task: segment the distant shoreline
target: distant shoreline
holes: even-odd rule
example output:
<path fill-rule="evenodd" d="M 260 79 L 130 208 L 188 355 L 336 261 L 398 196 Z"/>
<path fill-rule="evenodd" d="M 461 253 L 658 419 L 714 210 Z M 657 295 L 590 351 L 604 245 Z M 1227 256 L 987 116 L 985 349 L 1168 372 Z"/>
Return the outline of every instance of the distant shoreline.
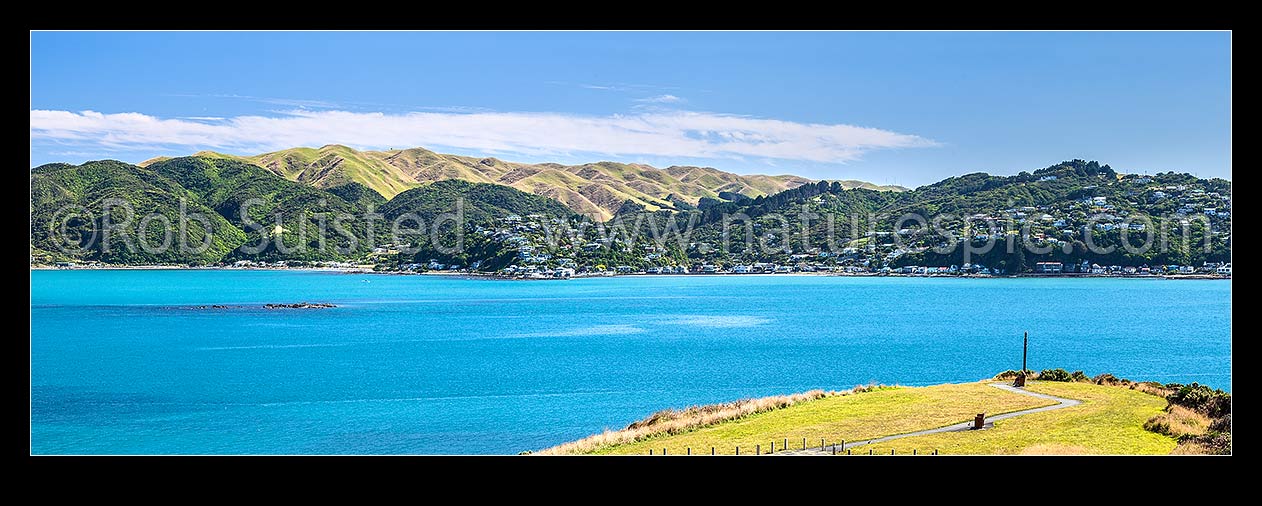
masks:
<path fill-rule="evenodd" d="M 119 265 L 62 267 L 42 265 L 31 265 L 30 271 L 146 270 L 164 271 L 183 270 L 226 271 L 287 271 L 353 274 L 438 276 L 471 279 L 488 279 L 522 281 L 561 281 L 568 279 L 647 277 L 690 277 L 694 276 L 721 277 L 786 277 L 806 276 L 860 278 L 924 278 L 947 279 L 1006 279 L 1029 278 L 1066 279 L 1136 279 L 1159 280 L 1230 280 L 1231 276 L 1222 276 L 1210 274 L 1147 275 L 1056 274 L 980 275 L 933 275 L 818 272 L 766 273 L 735 273 L 631 274 L 612 274 L 576 275 L 570 278 L 533 278 L 484 273 L 439 271 L 422 272 L 376 271 L 360 268 L 332 267 L 221 267 L 209 266 L 197 267 L 154 265 Z"/>

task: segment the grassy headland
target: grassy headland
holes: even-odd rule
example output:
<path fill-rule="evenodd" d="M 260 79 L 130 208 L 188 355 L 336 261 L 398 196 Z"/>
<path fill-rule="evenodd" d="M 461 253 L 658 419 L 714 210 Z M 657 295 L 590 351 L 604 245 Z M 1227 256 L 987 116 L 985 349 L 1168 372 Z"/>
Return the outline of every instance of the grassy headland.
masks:
<path fill-rule="evenodd" d="M 914 449 L 937 449 L 942 454 L 1169 454 L 1176 446 L 1176 439 L 1145 430 L 1143 425 L 1148 419 L 1161 413 L 1166 404 L 1165 399 L 1136 390 L 1073 382 L 1035 381 L 1026 386 L 1029 391 L 1084 401 L 1080 405 L 1058 410 L 1030 414 L 995 422 L 993 428 L 981 431 L 951 432 L 903 438 L 870 445 L 874 453 L 881 454 L 910 452 Z"/>
<path fill-rule="evenodd" d="M 862 387 L 846 392 L 814 392 L 659 412 L 620 431 L 610 431 L 544 450 L 540 454 L 661 454 L 664 448 L 668 455 L 709 455 L 712 447 L 720 455 L 753 454 L 757 444 L 764 454 L 774 445 L 779 452 L 787 438 L 791 449 L 801 449 L 803 437 L 809 446 L 818 447 L 822 438 L 831 444 L 841 440 L 852 442 L 943 427 L 966 421 L 982 411 L 989 416 L 1057 404 L 1053 401 L 1006 391 L 988 385 L 1015 373 L 1010 371 L 991 381 L 921 387 Z M 941 454 L 1109 454 L 1230 453 L 1230 394 L 1200 386 L 1124 381 L 1107 374 L 1091 378 L 1059 369 L 1042 372 L 1042 381 L 1029 381 L 1026 391 L 1081 401 L 1076 405 L 999 420 L 986 430 L 946 432 L 895 439 L 863 446 L 862 453 L 891 454 L 929 453 L 936 450 Z"/>

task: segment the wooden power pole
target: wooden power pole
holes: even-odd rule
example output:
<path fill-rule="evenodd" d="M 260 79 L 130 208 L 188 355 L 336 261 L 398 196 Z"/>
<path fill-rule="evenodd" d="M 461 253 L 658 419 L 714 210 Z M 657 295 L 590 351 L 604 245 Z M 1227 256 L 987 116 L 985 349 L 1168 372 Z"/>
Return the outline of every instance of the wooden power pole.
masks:
<path fill-rule="evenodd" d="M 1023 351 L 1022 368 L 1014 382 L 1014 386 L 1019 387 L 1024 387 L 1026 380 L 1028 349 L 1028 331 L 1024 332 L 1023 345 Z"/>
<path fill-rule="evenodd" d="M 1028 369 L 1027 365 L 1028 347 L 1028 331 L 1024 332 L 1023 345 L 1023 355 L 1022 370 L 1023 374 Z"/>

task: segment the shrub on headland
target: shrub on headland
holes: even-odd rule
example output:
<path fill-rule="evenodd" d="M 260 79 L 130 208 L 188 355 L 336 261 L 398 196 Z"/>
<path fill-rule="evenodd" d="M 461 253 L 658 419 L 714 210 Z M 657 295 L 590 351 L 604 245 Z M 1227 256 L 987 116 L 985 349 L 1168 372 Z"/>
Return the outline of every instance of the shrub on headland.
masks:
<path fill-rule="evenodd" d="M 998 380 L 1010 380 L 1014 379 L 1021 374 L 1020 371 L 1010 370 L 1006 370 L 994 376 L 993 379 Z M 1030 370 L 1026 370 L 1025 373 L 1028 378 L 1033 378 L 1035 375 L 1034 371 Z"/>
<path fill-rule="evenodd" d="M 1212 418 L 1219 418 L 1231 413 L 1231 394 L 1218 390 L 1214 390 L 1194 382 L 1189 385 L 1166 385 L 1176 391 L 1166 396 L 1170 403 L 1175 404 L 1199 411 Z"/>
<path fill-rule="evenodd" d="M 1038 375 L 1037 379 L 1043 381 L 1051 381 L 1068 382 L 1073 380 L 1073 376 L 1067 371 L 1064 369 L 1059 368 L 1055 369 L 1046 369 L 1041 371 Z"/>
<path fill-rule="evenodd" d="M 1164 412 L 1149 419 L 1144 425 L 1145 429 L 1178 438 L 1178 446 L 1173 454 L 1231 454 L 1231 397 L 1228 393 L 1195 383 L 1184 385 L 1174 383 L 1163 385 L 1153 382 L 1134 383 L 1131 388 L 1166 397 L 1169 403 Z"/>
<path fill-rule="evenodd" d="M 1137 382 L 1107 373 L 1088 378 L 1083 371 L 1069 372 L 1061 368 L 1041 370 L 1036 377 L 1029 371 L 1026 376 L 1043 381 L 1072 382 L 1085 382 L 1134 390 L 1167 399 L 1168 403 L 1163 412 L 1152 417 L 1143 424 L 1144 429 L 1175 438 L 1179 443 L 1173 454 L 1231 454 L 1231 394 L 1196 383 L 1188 385 L 1173 383 L 1164 384 L 1152 381 Z M 1018 371 L 1008 370 L 994 376 L 994 380 L 1010 380 L 1019 375 Z"/>

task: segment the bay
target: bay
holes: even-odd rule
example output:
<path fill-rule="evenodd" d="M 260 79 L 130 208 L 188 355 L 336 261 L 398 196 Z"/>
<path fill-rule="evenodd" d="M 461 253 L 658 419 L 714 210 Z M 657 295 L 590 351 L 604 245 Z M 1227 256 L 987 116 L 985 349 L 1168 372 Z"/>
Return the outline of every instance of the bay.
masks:
<path fill-rule="evenodd" d="M 1206 384 L 1231 390 L 1231 284 L 1230 280 L 863 278 L 816 276 L 640 276 L 537 282 L 290 271 L 174 270 L 31 271 L 31 452 L 38 454 L 499 454 L 538 449 L 629 423 L 659 409 L 815 389 L 843 389 L 866 383 L 918 385 L 977 380 L 1020 365 L 1022 332 L 1030 331 L 1030 367 L 1106 372 L 1137 380 Z M 263 303 L 333 302 L 331 309 L 263 309 Z M 212 304 L 229 305 L 227 309 L 197 309 Z"/>

